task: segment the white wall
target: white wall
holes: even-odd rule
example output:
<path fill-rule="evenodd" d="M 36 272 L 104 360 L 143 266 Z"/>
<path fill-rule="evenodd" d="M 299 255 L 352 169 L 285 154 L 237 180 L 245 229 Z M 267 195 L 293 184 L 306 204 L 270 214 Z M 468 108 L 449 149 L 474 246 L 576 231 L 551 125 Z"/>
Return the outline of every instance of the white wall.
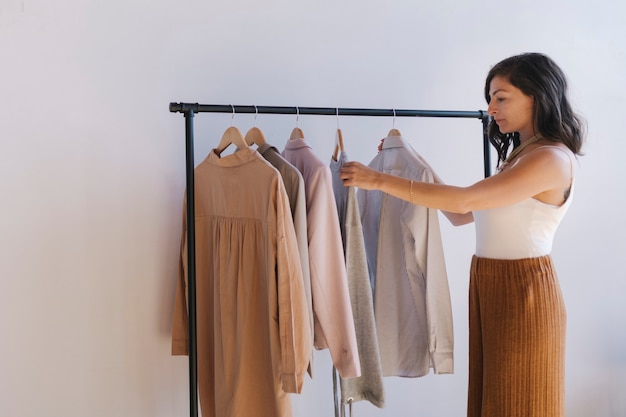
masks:
<path fill-rule="evenodd" d="M 557 236 L 554 253 L 568 310 L 567 371 L 568 417 L 609 417 L 625 415 L 626 354 L 624 244 L 626 193 L 622 158 L 626 145 L 621 133 L 626 92 L 623 80 L 626 69 L 624 6 L 618 0 L 556 2 L 531 0 L 520 4 L 476 0 L 427 2 L 357 0 L 296 2 L 283 0 L 204 2 L 195 0 L 165 1 L 0 0 L 0 367 L 0 415 L 26 417 L 172 416 L 188 414 L 187 358 L 169 357 L 169 340 L 180 231 L 181 200 L 184 187 L 184 118 L 168 111 L 168 103 L 186 101 L 202 103 L 473 110 L 484 109 L 483 80 L 491 65 L 504 57 L 524 51 L 542 51 L 553 57 L 570 76 L 573 104 L 589 122 L 587 155 L 581 158 L 574 203 Z M 386 380 L 387 406 L 382 411 L 365 402 L 355 404 L 359 416 L 462 416 L 465 409 L 467 372 L 467 271 L 474 244 L 473 226 L 458 228 L 442 225 L 454 308 L 456 347 L 455 375 Z M 396 125 L 449 183 L 467 185 L 481 178 L 482 172 L 481 125 L 476 120 L 396 119 Z M 297 417 L 332 415 L 332 391 L 328 353 L 316 354 L 316 376 L 293 401 Z M 368 163 L 379 140 L 392 127 L 390 118 L 340 118 L 350 158 Z M 201 161 L 230 124 L 230 114 L 203 114 L 196 117 L 196 161 Z M 300 125 L 322 159 L 330 158 L 336 121 L 333 117 L 300 116 Z M 256 119 L 269 141 L 281 149 L 296 121 L 293 116 L 261 115 Z M 253 115 L 236 115 L 234 121 L 243 131 L 252 125 Z"/>

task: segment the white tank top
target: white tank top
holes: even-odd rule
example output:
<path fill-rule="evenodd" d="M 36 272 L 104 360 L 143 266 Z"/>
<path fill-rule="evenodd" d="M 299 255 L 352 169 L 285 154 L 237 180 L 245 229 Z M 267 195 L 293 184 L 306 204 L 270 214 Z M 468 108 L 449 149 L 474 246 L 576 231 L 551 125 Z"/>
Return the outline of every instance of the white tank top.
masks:
<path fill-rule="evenodd" d="M 572 175 L 569 194 L 565 202 L 559 206 L 544 203 L 532 197 L 509 206 L 473 212 L 476 231 L 476 256 L 495 259 L 519 259 L 543 256 L 551 253 L 554 236 L 557 228 L 570 205 L 573 197 L 574 183 Z"/>

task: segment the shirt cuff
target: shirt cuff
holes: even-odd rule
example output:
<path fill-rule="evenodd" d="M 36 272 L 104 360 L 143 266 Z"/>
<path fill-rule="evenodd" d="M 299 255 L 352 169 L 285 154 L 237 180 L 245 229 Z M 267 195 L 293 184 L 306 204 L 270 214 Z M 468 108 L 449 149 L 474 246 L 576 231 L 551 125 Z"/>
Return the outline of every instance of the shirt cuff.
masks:
<path fill-rule="evenodd" d="M 189 350 L 187 341 L 185 340 L 174 340 L 173 342 L 172 340 L 171 354 L 172 356 L 187 355 L 189 354 Z"/>
<path fill-rule="evenodd" d="M 284 392 L 289 393 L 301 393 L 303 384 L 304 374 L 287 374 L 283 373 L 281 376 L 282 387 Z"/>
<path fill-rule="evenodd" d="M 453 358 L 453 352 L 435 352 L 431 354 L 432 356 L 433 365 L 435 374 L 450 374 L 454 373 Z"/>

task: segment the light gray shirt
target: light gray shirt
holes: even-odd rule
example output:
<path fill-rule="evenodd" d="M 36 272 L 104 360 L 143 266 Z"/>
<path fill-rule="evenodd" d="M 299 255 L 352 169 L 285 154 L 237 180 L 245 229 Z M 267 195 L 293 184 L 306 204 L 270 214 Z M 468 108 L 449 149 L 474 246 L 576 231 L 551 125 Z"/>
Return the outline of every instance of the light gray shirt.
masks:
<path fill-rule="evenodd" d="M 379 346 L 384 376 L 420 377 L 427 374 L 432 366 L 437 374 L 453 373 L 453 332 L 451 304 L 437 210 L 415 205 L 379 191 L 359 190 L 357 195 L 360 207 L 370 276 L 374 289 L 374 308 Z M 368 166 L 379 171 L 416 181 L 433 182 L 433 174 L 413 148 L 400 136 L 385 137 L 382 150 Z"/>

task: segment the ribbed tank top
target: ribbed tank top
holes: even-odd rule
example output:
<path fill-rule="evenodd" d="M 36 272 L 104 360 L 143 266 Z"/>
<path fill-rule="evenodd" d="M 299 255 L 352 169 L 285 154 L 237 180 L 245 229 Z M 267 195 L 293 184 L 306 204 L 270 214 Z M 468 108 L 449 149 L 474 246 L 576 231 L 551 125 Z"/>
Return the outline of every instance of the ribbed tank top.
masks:
<path fill-rule="evenodd" d="M 559 206 L 544 203 L 532 197 L 509 206 L 491 209 L 474 211 L 473 213 L 476 231 L 476 256 L 485 258 L 500 259 L 522 259 L 543 256 L 551 253 L 554 236 L 557 228 L 570 205 L 573 198 L 574 182 L 572 177 L 569 194 L 565 202 Z"/>

